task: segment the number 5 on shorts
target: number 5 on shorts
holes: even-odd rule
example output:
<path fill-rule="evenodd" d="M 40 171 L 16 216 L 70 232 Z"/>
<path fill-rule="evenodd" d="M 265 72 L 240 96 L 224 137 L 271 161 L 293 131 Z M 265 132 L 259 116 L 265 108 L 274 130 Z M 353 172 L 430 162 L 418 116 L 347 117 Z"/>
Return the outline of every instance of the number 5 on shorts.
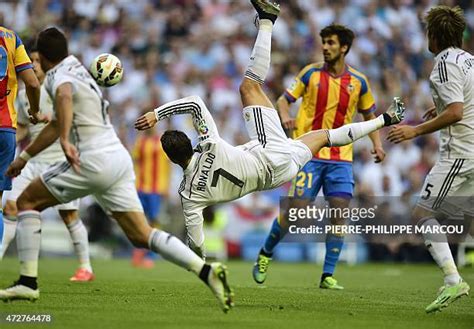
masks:
<path fill-rule="evenodd" d="M 430 197 L 431 193 L 431 188 L 435 185 L 429 184 L 431 183 L 428 183 L 425 188 L 424 192 L 426 192 L 426 194 L 421 197 L 423 200 L 427 200 Z"/>

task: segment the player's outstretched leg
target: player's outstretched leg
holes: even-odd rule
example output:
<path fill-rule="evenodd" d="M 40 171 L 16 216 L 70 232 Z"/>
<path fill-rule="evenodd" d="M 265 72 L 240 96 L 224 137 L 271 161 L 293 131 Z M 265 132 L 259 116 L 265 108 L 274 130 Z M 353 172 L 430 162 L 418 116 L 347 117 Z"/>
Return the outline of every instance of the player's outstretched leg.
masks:
<path fill-rule="evenodd" d="M 259 20 L 260 19 L 266 19 L 270 20 L 274 24 L 280 12 L 280 6 L 278 3 L 267 0 L 251 0 L 251 2 L 257 12 Z"/>
<path fill-rule="evenodd" d="M 145 218 L 143 212 L 112 212 L 112 215 L 117 221 L 129 239 L 136 248 L 147 248 L 152 251 L 159 254 L 165 259 L 196 274 L 210 289 L 219 302 L 221 309 L 225 312 L 229 311 L 233 304 L 232 300 L 233 293 L 228 283 L 228 272 L 225 266 L 219 263 L 207 264 L 178 238 L 163 231 L 150 227 Z"/>
<path fill-rule="evenodd" d="M 405 108 L 403 103 L 398 96 L 394 98 L 390 106 L 386 112 L 374 119 L 362 122 L 349 124 L 343 126 L 336 129 L 312 131 L 301 136 L 297 139 L 307 145 L 314 155 L 316 153 L 323 147 L 328 146 L 343 146 L 352 143 L 361 138 L 366 136 L 371 133 L 384 127 L 397 124 L 403 120 L 405 111 Z"/>
<path fill-rule="evenodd" d="M 234 306 L 233 301 L 233 293 L 228 282 L 228 270 L 222 263 L 216 263 L 206 264 L 202 259 L 177 238 L 163 231 L 156 229 L 152 229 L 148 242 L 149 249 L 160 254 L 165 259 L 177 265 L 192 271 L 210 288 L 214 295 L 218 300 L 223 311 L 228 312 Z"/>
<path fill-rule="evenodd" d="M 273 109 L 273 105 L 264 92 L 261 86 L 264 82 L 269 71 L 271 58 L 271 42 L 273 25 L 279 13 L 279 5 L 266 0 L 253 0 L 251 1 L 256 10 L 259 18 L 258 31 L 256 39 L 244 77 L 239 89 L 243 106 L 244 108 L 250 106 L 262 106 Z"/>

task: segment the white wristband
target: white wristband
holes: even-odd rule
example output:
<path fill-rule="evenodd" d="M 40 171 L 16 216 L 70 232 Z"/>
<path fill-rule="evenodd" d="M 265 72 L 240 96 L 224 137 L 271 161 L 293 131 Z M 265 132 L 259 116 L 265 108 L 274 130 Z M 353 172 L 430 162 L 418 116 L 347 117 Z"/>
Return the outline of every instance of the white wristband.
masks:
<path fill-rule="evenodd" d="M 31 159 L 32 156 L 24 150 L 20 153 L 19 158 L 23 159 L 26 163 L 27 162 Z"/>

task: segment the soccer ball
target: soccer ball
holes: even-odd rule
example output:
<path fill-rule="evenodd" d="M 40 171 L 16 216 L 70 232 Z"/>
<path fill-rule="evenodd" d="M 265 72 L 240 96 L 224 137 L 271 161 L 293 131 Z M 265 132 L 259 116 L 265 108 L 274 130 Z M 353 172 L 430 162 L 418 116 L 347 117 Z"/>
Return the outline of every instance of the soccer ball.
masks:
<path fill-rule="evenodd" d="M 123 68 L 120 60 L 116 56 L 106 53 L 104 53 L 97 56 L 92 62 L 89 70 L 92 76 L 96 80 L 97 84 L 103 87 L 110 87 L 115 85 L 122 80 L 123 72 Z"/>

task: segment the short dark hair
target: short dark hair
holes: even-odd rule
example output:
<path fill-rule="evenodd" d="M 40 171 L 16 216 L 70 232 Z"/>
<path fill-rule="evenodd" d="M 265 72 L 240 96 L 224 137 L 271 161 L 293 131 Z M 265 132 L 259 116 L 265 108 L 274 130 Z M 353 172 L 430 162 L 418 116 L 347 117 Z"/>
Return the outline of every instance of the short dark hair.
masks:
<path fill-rule="evenodd" d="M 192 146 L 191 142 L 187 135 L 184 132 L 176 130 L 167 130 L 161 137 L 161 141 L 163 149 L 171 161 L 182 166 L 186 165 L 187 161 L 192 157 L 194 152 Z"/>
<path fill-rule="evenodd" d="M 350 29 L 343 25 L 332 23 L 321 30 L 320 34 L 321 38 L 325 38 L 333 35 L 337 35 L 338 38 L 341 46 L 347 46 L 347 50 L 345 54 L 346 55 L 348 54 L 355 36 L 354 32 Z"/>
<path fill-rule="evenodd" d="M 39 51 L 37 50 L 36 39 L 33 39 L 28 41 L 24 44 L 25 46 L 25 48 L 28 54 Z"/>
<path fill-rule="evenodd" d="M 436 40 L 436 46 L 441 50 L 451 47 L 462 48 L 463 34 L 466 27 L 466 20 L 463 14 L 463 10 L 458 6 L 452 8 L 444 5 L 440 5 L 430 9 L 425 18 L 425 21 L 427 25 L 427 32 L 430 39 Z"/>
<path fill-rule="evenodd" d="M 50 61 L 54 63 L 58 63 L 59 62 L 68 56 L 68 45 L 67 40 L 65 36 L 61 31 L 54 27 L 52 27 L 44 30 L 39 33 L 37 39 L 36 44 L 36 48 L 41 55 Z"/>

